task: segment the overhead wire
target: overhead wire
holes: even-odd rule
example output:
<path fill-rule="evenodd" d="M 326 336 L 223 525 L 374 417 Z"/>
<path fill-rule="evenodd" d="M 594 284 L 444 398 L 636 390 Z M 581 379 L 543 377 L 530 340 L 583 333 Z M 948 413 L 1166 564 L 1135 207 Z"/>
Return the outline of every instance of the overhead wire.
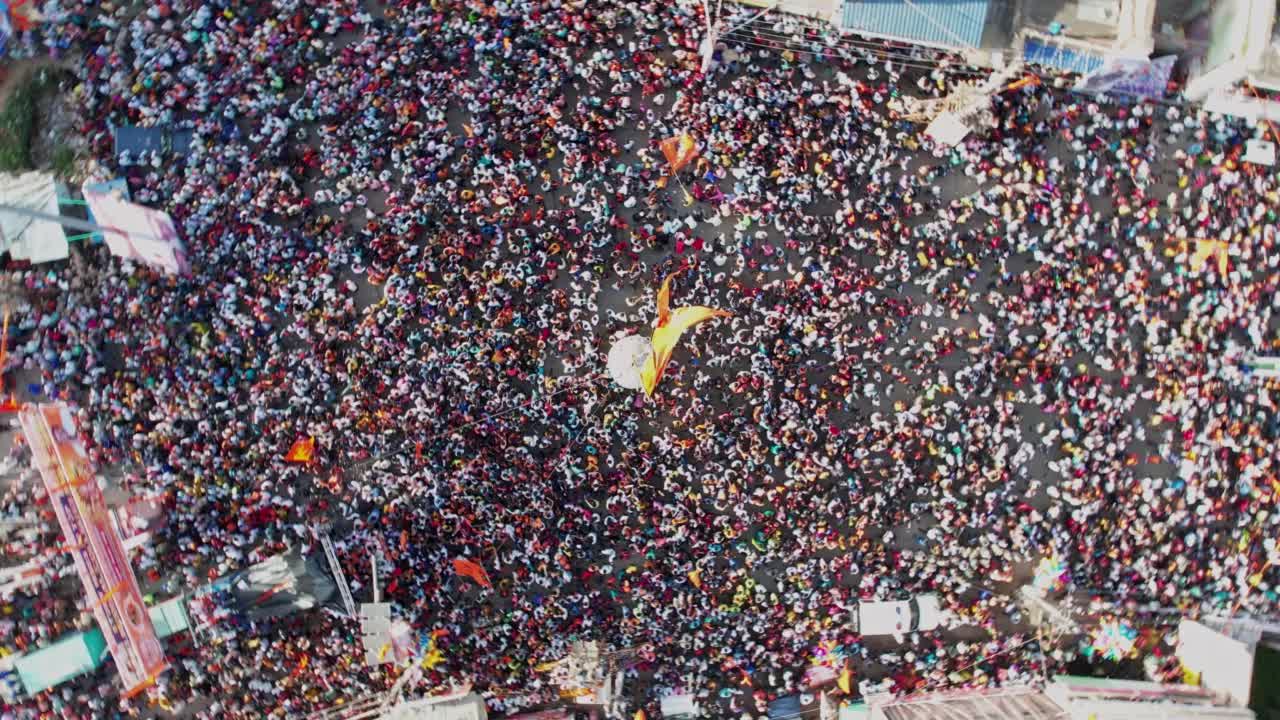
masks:
<path fill-rule="evenodd" d="M 818 41 L 829 47 L 868 52 L 880 58 L 902 63 L 904 66 L 936 70 L 951 74 L 984 75 L 991 72 L 987 68 L 969 68 L 942 64 L 947 62 L 944 57 L 933 64 L 926 58 L 895 53 L 893 48 L 872 40 L 861 40 L 842 35 L 837 39 L 831 40 L 832 27 L 828 25 L 816 25 L 802 18 L 788 17 L 781 23 L 775 23 L 763 28 L 757 26 L 766 22 L 758 19 L 749 29 L 744 28 L 735 32 L 763 36 L 758 38 L 752 36 L 752 41 L 739 40 L 768 49 L 776 49 L 753 40 L 767 40 L 787 45 L 788 50 L 816 55 L 822 55 L 811 49 L 792 47 L 793 44 Z M 1049 81 L 1061 80 L 1062 76 L 1039 71 L 1030 66 L 1024 66 L 1021 72 Z M 774 28 L 792 22 L 807 34 L 798 40 L 795 33 L 782 32 Z M 1164 98 L 1143 98 L 1160 104 L 1169 105 L 1175 104 Z M 939 53 L 953 53 L 962 51 L 930 47 L 929 50 Z"/>
<path fill-rule="evenodd" d="M 732 38 L 733 42 L 743 45 L 758 47 L 766 50 L 777 51 L 788 50 L 795 53 L 811 55 L 817 57 L 825 57 L 830 54 L 810 49 L 792 47 L 784 45 L 780 47 L 759 42 L 754 39 L 748 40 L 729 34 L 731 35 L 721 37 Z M 934 65 L 921 64 L 905 61 L 897 57 L 879 56 L 883 59 L 889 60 L 905 67 L 911 67 L 924 70 L 940 70 L 953 73 L 960 72 L 973 75 L 980 75 L 983 71 L 974 70 L 962 71 L 949 71 L 945 68 Z"/>
<path fill-rule="evenodd" d="M 735 37 L 748 37 L 782 43 L 795 44 L 806 42 L 821 42 L 825 47 L 852 52 L 862 52 L 885 58 L 907 62 L 931 63 L 928 58 L 910 54 L 913 48 L 895 48 L 882 43 L 851 38 L 832 38 L 828 35 L 815 31 L 814 36 L 804 36 L 797 39 L 796 33 L 784 33 L 768 28 L 745 27 L 732 30 L 721 35 L 722 38 Z M 931 52 L 944 53 L 948 51 L 935 48 L 929 48 Z"/>
<path fill-rule="evenodd" d="M 757 25 L 768 25 L 759 31 L 780 37 L 793 37 L 795 33 L 779 31 L 779 26 L 786 28 L 790 22 L 797 25 L 798 29 L 822 38 L 829 45 L 839 44 L 878 50 L 883 50 L 887 48 L 885 40 L 864 39 L 856 35 L 848 35 L 835 29 L 830 25 L 815 25 L 800 18 L 788 17 L 781 22 L 768 24 L 763 19 L 734 30 L 738 30 Z M 922 48 L 938 53 L 952 53 L 961 52 L 959 48 L 946 48 L 904 43 L 898 43 L 905 46 L 899 49 L 906 51 Z M 833 41 L 828 38 L 834 33 L 839 36 Z"/>
<path fill-rule="evenodd" d="M 957 52 L 956 50 L 917 45 L 901 47 L 896 47 L 886 44 L 891 41 L 879 41 L 837 34 L 834 38 L 831 31 L 815 27 L 806 27 L 790 32 L 778 29 L 774 26 L 759 27 L 755 26 L 745 26 L 729 32 L 756 32 L 778 38 L 794 38 L 803 31 L 810 39 L 820 40 L 829 46 L 864 48 L 870 50 L 910 52 L 921 49 L 934 53 L 945 54 Z"/>
<path fill-rule="evenodd" d="M 966 41 L 949 28 L 942 24 L 931 15 L 920 8 L 911 0 L 901 0 L 905 5 L 922 17 L 932 26 L 936 29 L 940 30 L 945 34 L 956 40 L 960 41 L 962 45 L 966 45 L 971 49 L 978 49 L 977 47 Z"/>
<path fill-rule="evenodd" d="M 986 69 L 961 66 L 949 63 L 945 57 L 932 62 L 928 58 L 894 52 L 894 48 L 873 42 L 850 40 L 845 38 L 833 39 L 821 36 L 807 39 L 813 42 L 822 42 L 826 47 L 850 52 L 870 54 L 879 58 L 911 66 L 957 74 L 983 75 L 991 71 Z M 743 38 L 742 33 L 753 33 L 746 36 L 754 40 L 763 40 L 788 45 L 802 43 L 805 39 L 797 40 L 795 34 L 785 34 L 766 29 L 738 30 L 725 36 Z M 795 51 L 814 53 L 816 51 L 787 47 Z M 945 50 L 930 48 L 936 52 L 947 53 Z"/>
<path fill-rule="evenodd" d="M 982 75 L 991 72 L 987 69 L 966 67 L 950 64 L 946 57 L 933 61 L 924 57 L 896 52 L 894 48 L 878 43 L 845 38 L 833 39 L 826 35 L 819 34 L 815 37 L 803 37 L 798 39 L 795 34 L 786 34 L 763 28 L 745 28 L 732 31 L 721 36 L 722 39 L 772 50 L 782 49 L 824 57 L 827 53 L 813 50 L 811 44 L 820 43 L 826 48 L 837 51 L 867 55 L 899 64 L 903 66 L 933 71 L 940 71 L 952 74 Z M 945 53 L 949 51 L 929 47 L 932 52 Z M 766 44 L 771 42 L 779 44 L 781 48 Z M 904 52 L 910 53 L 910 48 L 903 48 Z M 800 47 L 795 45 L 809 45 Z"/>
<path fill-rule="evenodd" d="M 950 75 L 982 76 L 992 74 L 988 69 L 942 64 L 925 64 L 928 60 L 907 55 L 907 61 L 887 50 L 879 50 L 855 45 L 853 52 L 867 52 L 881 59 L 887 60 L 901 66 L 940 72 Z M 776 51 L 784 50 L 824 58 L 829 54 L 806 48 L 793 46 L 797 41 L 793 35 L 785 36 L 763 31 L 750 31 L 767 37 L 750 36 L 750 41 L 734 33 L 722 36 L 740 44 Z M 1097 94 L 1085 93 L 1088 97 L 1128 97 L 1162 106 L 1182 108 L 1185 104 L 1175 98 L 1136 96 L 1120 92 L 1106 92 Z M 1064 76 L 1052 74 L 1025 64 L 1020 71 L 1025 75 L 1032 75 L 1046 82 L 1060 82 Z M 775 45 L 765 44 L 757 40 L 778 43 Z M 1063 90 L 1072 91 L 1069 86 Z"/>

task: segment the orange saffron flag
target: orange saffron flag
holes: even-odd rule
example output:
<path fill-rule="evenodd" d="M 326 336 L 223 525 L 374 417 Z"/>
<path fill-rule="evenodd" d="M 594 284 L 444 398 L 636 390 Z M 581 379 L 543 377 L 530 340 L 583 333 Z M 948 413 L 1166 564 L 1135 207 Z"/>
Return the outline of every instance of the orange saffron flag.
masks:
<path fill-rule="evenodd" d="M 314 456 L 315 446 L 315 440 L 309 437 L 301 440 L 295 441 L 284 458 L 286 462 L 297 463 L 307 463 L 311 462 Z"/>
<path fill-rule="evenodd" d="M 484 587 L 492 589 L 492 584 L 484 569 L 478 564 L 472 561 L 461 558 L 455 558 L 453 561 L 453 566 L 457 574 L 468 577 Z"/>
<path fill-rule="evenodd" d="M 841 691 L 847 695 L 852 695 L 852 670 L 846 665 L 840 674 L 837 680 L 837 685 Z"/>
<path fill-rule="evenodd" d="M 697 589 L 702 590 L 701 570 L 693 570 L 688 573 L 688 576 L 691 582 Z"/>
<path fill-rule="evenodd" d="M 670 165 L 672 172 L 677 172 L 694 160 L 698 155 L 698 146 L 691 135 L 685 133 L 663 140 L 660 144 L 663 153 Z"/>
<path fill-rule="evenodd" d="M 641 378 L 646 394 L 651 396 L 666 367 L 669 363 L 677 343 L 685 331 L 704 321 L 719 317 L 731 317 L 729 312 L 703 306 L 693 306 L 681 307 L 674 310 L 670 309 L 670 283 L 676 272 L 665 278 L 657 296 L 657 322 L 651 338 L 652 351 L 641 371 Z"/>

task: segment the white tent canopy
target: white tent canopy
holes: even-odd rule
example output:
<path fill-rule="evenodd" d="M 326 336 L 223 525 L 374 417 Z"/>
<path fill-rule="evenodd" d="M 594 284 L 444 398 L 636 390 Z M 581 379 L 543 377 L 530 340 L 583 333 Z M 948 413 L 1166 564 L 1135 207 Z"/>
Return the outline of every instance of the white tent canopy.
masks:
<path fill-rule="evenodd" d="M 52 221 L 32 218 L 0 210 L 0 251 L 8 251 L 14 259 L 27 261 L 36 264 L 65 259 L 69 256 L 69 247 L 63 227 Z M 58 195 L 53 176 L 47 173 L 32 171 L 19 175 L 0 173 L 0 205 L 24 208 L 53 215 L 59 215 Z"/>

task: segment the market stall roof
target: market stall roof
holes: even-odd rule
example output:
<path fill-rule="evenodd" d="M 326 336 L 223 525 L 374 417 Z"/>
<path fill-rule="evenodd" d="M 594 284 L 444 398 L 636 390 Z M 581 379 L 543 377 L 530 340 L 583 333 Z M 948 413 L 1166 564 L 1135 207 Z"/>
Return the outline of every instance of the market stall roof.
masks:
<path fill-rule="evenodd" d="M 917 0 L 907 3 L 896 0 L 846 0 L 843 11 L 842 28 L 860 34 L 890 38 L 928 45 L 952 48 L 973 48 L 980 47 L 990 6 L 989 0 Z"/>

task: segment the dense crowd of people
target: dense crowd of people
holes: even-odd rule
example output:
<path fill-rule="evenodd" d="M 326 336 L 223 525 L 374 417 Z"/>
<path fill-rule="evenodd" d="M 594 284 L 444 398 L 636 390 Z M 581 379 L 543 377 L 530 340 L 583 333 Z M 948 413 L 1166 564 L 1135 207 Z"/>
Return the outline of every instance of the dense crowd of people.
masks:
<path fill-rule="evenodd" d="M 74 99 L 101 175 L 126 177 L 133 199 L 171 212 L 192 256 L 192 274 L 174 278 L 85 246 L 70 266 L 8 268 L 27 290 L 11 339 L 11 369 L 38 372 L 35 397 L 72 402 L 99 467 L 122 470 L 128 491 L 164 498 L 165 523 L 139 566 L 155 581 L 189 589 L 296 545 L 315 551 L 312 525 L 328 521 L 355 594 L 366 598 L 369 553 L 389 562 L 382 593 L 418 631 L 446 630 L 427 687 L 467 677 L 497 713 L 554 702 L 557 691 L 536 668 L 584 637 L 652 651 L 632 672 L 650 680 L 634 702 L 655 718 L 660 693 L 683 687 L 741 717 L 760 717 L 768 700 L 801 690 L 804 669 L 837 649 L 852 661 L 864 693 L 1017 683 L 1071 660 L 1072 649 L 1039 646 L 1001 584 L 1047 553 L 1062 557 L 1076 586 L 1112 599 L 1204 610 L 1274 611 L 1278 599 L 1265 564 L 1277 525 L 1276 384 L 1251 372 L 1253 358 L 1278 352 L 1274 174 L 1240 160 L 1244 141 L 1262 130 L 1175 105 L 1073 96 L 1048 82 L 995 97 L 996 127 L 952 149 L 937 146 L 888 110 L 895 95 L 937 96 L 978 73 L 939 53 L 835 37 L 807 22 L 773 15 L 722 38 L 713 71 L 701 74 L 702 16 L 675 3 L 545 0 L 399 2 L 369 8 L 354 0 L 169 0 L 129 16 L 129 5 L 60 0 L 45 23 L 13 45 L 78 53 Z M 215 634 L 214 641 L 177 648 L 157 693 L 122 700 L 104 673 L 8 707 L 0 718 L 139 716 L 151 705 L 208 718 L 295 717 L 391 686 L 395 670 L 364 667 L 351 620 L 313 613 Z M 689 336 L 652 399 L 620 389 L 603 371 L 611 342 L 651 326 L 656 285 L 675 270 L 674 301 L 732 311 Z M 846 622 L 857 600 L 938 592 L 954 627 L 908 635 L 888 650 L 857 635 Z M 85 601 L 45 589 L 5 600 L 0 646 L 30 650 L 89 620 Z M 188 125 L 196 137 L 188 157 L 113 157 L 111 126 Z M 5 518 L 36 518 L 27 547 L 59 547 L 57 526 L 29 472 L 3 497 Z M 658 143 L 685 132 L 699 144 L 698 160 L 672 175 Z M 453 573 L 458 556 L 480 563 L 495 583 L 489 591 Z M 314 437 L 317 457 L 305 466 L 283 460 L 293 442 Z M 1197 256 L 1197 239 L 1226 242 L 1226 267 Z M 49 579 L 72 577 L 69 558 L 50 554 Z"/>

